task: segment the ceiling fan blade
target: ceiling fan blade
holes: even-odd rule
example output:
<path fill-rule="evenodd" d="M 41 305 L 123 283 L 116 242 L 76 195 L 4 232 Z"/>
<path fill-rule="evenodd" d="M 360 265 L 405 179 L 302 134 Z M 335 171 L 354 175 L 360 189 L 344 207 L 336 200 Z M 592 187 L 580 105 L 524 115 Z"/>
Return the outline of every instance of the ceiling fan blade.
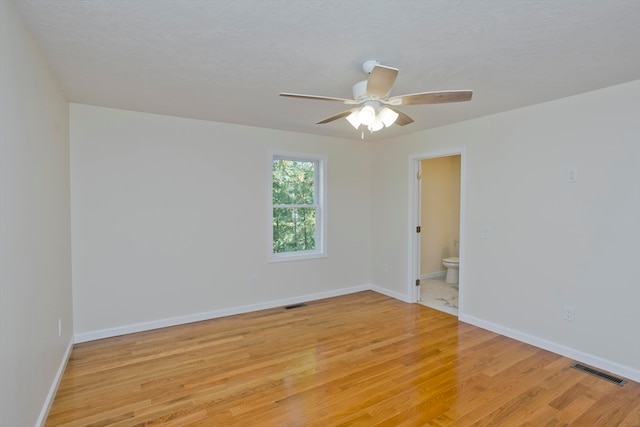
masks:
<path fill-rule="evenodd" d="M 280 96 L 296 98 L 305 99 L 317 100 L 328 101 L 340 102 L 346 104 L 357 104 L 357 101 L 349 99 L 322 96 L 312 95 L 301 94 L 287 93 L 279 93 Z"/>
<path fill-rule="evenodd" d="M 325 119 L 316 123 L 317 124 L 324 124 L 343 118 L 350 115 L 353 111 L 354 110 L 350 110 L 343 112 Z"/>
<path fill-rule="evenodd" d="M 392 97 L 388 99 L 389 104 L 394 105 L 408 105 L 431 104 L 458 102 L 471 100 L 473 91 L 469 90 L 458 90 L 454 91 L 446 91 L 428 92 L 396 96 Z"/>
<path fill-rule="evenodd" d="M 400 126 L 404 126 L 413 122 L 415 122 L 414 121 L 411 117 L 404 113 L 398 110 L 391 108 L 390 109 L 398 114 L 398 117 L 394 123 Z"/>
<path fill-rule="evenodd" d="M 373 69 L 367 81 L 367 87 L 366 92 L 368 97 L 384 98 L 389 92 L 397 77 L 398 69 L 380 65 L 376 65 Z"/>

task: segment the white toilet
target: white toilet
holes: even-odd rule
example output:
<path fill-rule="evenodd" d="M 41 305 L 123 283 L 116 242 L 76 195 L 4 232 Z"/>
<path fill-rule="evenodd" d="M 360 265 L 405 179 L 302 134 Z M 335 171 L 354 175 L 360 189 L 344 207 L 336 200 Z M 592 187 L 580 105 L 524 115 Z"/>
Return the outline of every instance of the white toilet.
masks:
<path fill-rule="evenodd" d="M 447 268 L 446 278 L 445 279 L 446 283 L 453 284 L 457 284 L 459 280 L 459 256 L 453 257 L 447 257 L 442 260 L 443 265 Z M 456 254 L 459 255 L 459 241 L 457 240 L 454 242 L 456 250 Z"/>

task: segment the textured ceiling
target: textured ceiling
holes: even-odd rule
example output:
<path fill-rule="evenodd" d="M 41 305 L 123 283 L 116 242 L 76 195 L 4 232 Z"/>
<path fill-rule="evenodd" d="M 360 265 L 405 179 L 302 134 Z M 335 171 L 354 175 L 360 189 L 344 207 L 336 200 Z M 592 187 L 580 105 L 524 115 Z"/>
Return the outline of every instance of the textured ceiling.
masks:
<path fill-rule="evenodd" d="M 551 100 L 640 78 L 640 0 L 420 0 L 416 1 L 350 0 L 182 0 L 14 0 L 17 7 L 45 53 L 70 102 L 347 138 L 361 138 L 345 119 L 320 126 L 314 123 L 348 108 L 338 103 L 282 98 L 280 91 L 351 98 L 351 85 L 366 78 L 359 65 L 367 59 L 379 59 L 383 64 L 401 69 L 391 95 L 440 90 L 474 89 L 472 102 L 400 107 L 416 122 L 365 135 L 366 140 L 387 138 Z"/>

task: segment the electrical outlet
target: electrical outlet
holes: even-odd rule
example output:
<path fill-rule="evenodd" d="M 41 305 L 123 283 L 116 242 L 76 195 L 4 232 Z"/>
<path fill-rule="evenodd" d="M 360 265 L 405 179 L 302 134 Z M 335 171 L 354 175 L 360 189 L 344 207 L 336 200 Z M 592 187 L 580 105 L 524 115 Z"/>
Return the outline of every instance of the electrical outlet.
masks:
<path fill-rule="evenodd" d="M 576 183 L 577 181 L 577 175 L 578 173 L 577 168 L 568 168 L 566 172 L 567 182 L 570 183 Z"/>
<path fill-rule="evenodd" d="M 382 269 L 384 273 L 388 273 L 389 271 L 389 265 L 385 263 L 384 265 L 383 263 L 383 267 Z"/>
<path fill-rule="evenodd" d="M 255 286 L 257 285 L 257 276 L 255 275 L 251 275 L 249 279 L 249 283 L 250 285 Z"/>
<path fill-rule="evenodd" d="M 563 319 L 569 321 L 574 321 L 575 317 L 574 314 L 574 308 L 570 306 L 564 305 Z"/>
<path fill-rule="evenodd" d="M 490 235 L 490 228 L 487 226 L 483 226 L 481 230 L 481 235 L 482 239 L 489 239 Z"/>

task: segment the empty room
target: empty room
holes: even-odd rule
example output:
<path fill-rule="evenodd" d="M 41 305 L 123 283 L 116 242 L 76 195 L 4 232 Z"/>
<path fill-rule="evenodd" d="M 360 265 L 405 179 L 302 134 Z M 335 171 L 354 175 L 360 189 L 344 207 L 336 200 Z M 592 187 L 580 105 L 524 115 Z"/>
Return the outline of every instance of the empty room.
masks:
<path fill-rule="evenodd" d="M 640 2 L 636 0 L 406 1 L 360 0 L 1 0 L 0 11 L 0 426 L 7 426 L 509 426 L 640 426 Z"/>

